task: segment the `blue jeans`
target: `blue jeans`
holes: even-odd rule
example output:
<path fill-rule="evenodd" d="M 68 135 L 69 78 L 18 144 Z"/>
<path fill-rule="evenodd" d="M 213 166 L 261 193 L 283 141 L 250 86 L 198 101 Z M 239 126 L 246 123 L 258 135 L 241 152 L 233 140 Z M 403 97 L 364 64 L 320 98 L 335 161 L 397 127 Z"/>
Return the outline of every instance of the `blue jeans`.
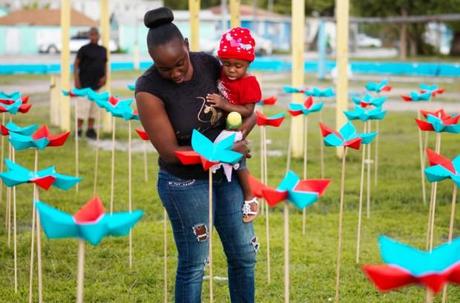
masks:
<path fill-rule="evenodd" d="M 204 270 L 208 257 L 208 232 L 209 218 L 208 214 L 209 186 L 208 180 L 200 180 L 196 179 L 186 180 L 174 176 L 161 169 L 158 179 L 158 191 L 163 204 L 166 209 L 170 219 L 178 252 L 178 266 L 176 275 L 175 296 L 175 302 L 201 303 L 201 292 Z M 233 303 L 254 302 L 254 271 L 258 246 L 252 223 L 242 223 L 242 214 L 243 194 L 237 178 L 234 173 L 232 182 L 227 182 L 224 176 L 213 182 L 213 195 L 214 225 L 221 239 L 227 259 L 230 296 Z"/>

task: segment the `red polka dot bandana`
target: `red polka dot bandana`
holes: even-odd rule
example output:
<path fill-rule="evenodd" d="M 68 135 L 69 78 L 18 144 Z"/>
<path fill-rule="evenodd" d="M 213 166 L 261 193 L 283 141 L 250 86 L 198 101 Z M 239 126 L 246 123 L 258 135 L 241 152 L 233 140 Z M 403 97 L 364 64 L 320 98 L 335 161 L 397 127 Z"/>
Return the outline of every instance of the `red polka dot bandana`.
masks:
<path fill-rule="evenodd" d="M 239 59 L 251 62 L 255 59 L 255 43 L 254 39 L 251 35 L 250 31 L 245 28 L 237 27 L 231 29 L 222 35 L 218 51 L 218 57 L 222 59 Z"/>

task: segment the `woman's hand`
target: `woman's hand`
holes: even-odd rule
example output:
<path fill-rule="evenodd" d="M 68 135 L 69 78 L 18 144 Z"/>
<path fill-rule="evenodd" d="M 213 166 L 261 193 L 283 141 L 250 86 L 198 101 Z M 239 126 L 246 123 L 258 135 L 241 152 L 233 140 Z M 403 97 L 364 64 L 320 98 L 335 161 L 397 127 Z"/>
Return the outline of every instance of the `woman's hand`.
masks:
<path fill-rule="evenodd" d="M 250 153 L 251 151 L 250 149 L 248 140 L 244 139 L 243 140 L 236 142 L 233 146 L 233 150 L 244 155 L 246 158 L 250 158 L 252 157 Z"/>

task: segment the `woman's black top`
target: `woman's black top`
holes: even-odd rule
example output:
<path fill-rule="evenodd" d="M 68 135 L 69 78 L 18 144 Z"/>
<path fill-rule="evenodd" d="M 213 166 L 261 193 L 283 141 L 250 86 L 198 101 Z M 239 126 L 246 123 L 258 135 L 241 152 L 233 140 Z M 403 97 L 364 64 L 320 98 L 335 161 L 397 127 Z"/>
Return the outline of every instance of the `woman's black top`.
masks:
<path fill-rule="evenodd" d="M 176 135 L 177 141 L 180 146 L 190 146 L 192 132 L 195 128 L 211 140 L 214 140 L 225 127 L 225 118 L 226 114 L 220 110 L 210 106 L 206 102 L 206 95 L 210 93 L 218 93 L 217 83 L 220 73 L 220 65 L 218 61 L 215 57 L 202 53 L 196 53 L 190 52 L 190 59 L 194 69 L 192 79 L 188 81 L 178 84 L 169 80 L 163 79 L 153 65 L 137 80 L 135 92 L 147 92 L 159 98 L 163 103 L 168 116 Z M 182 179 L 204 179 L 208 177 L 207 172 L 203 171 L 201 165 L 184 166 L 179 163 L 170 164 L 165 162 L 159 157 L 159 167 Z M 156 119 L 153 116 L 147 119 Z"/>

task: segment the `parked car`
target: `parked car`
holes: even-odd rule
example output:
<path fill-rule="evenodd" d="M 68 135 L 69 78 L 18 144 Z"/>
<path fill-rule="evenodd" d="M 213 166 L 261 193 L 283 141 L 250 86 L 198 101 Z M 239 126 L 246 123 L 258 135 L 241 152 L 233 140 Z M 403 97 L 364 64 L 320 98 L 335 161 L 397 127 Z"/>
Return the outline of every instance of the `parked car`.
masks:
<path fill-rule="evenodd" d="M 71 37 L 69 45 L 70 52 L 75 53 L 84 45 L 89 43 L 90 41 L 87 34 L 78 34 Z M 44 43 L 39 46 L 39 52 L 42 53 L 56 54 L 61 52 L 62 47 L 62 43 L 59 41 L 54 41 L 52 42 Z M 113 40 L 109 40 L 109 46 L 110 52 L 114 52 L 118 50 L 117 44 Z M 98 42 L 101 44 L 101 41 Z"/>
<path fill-rule="evenodd" d="M 380 39 L 368 36 L 367 35 L 362 33 L 358 33 L 357 36 L 357 43 L 358 47 L 375 47 L 379 48 L 382 47 L 382 42 Z"/>

